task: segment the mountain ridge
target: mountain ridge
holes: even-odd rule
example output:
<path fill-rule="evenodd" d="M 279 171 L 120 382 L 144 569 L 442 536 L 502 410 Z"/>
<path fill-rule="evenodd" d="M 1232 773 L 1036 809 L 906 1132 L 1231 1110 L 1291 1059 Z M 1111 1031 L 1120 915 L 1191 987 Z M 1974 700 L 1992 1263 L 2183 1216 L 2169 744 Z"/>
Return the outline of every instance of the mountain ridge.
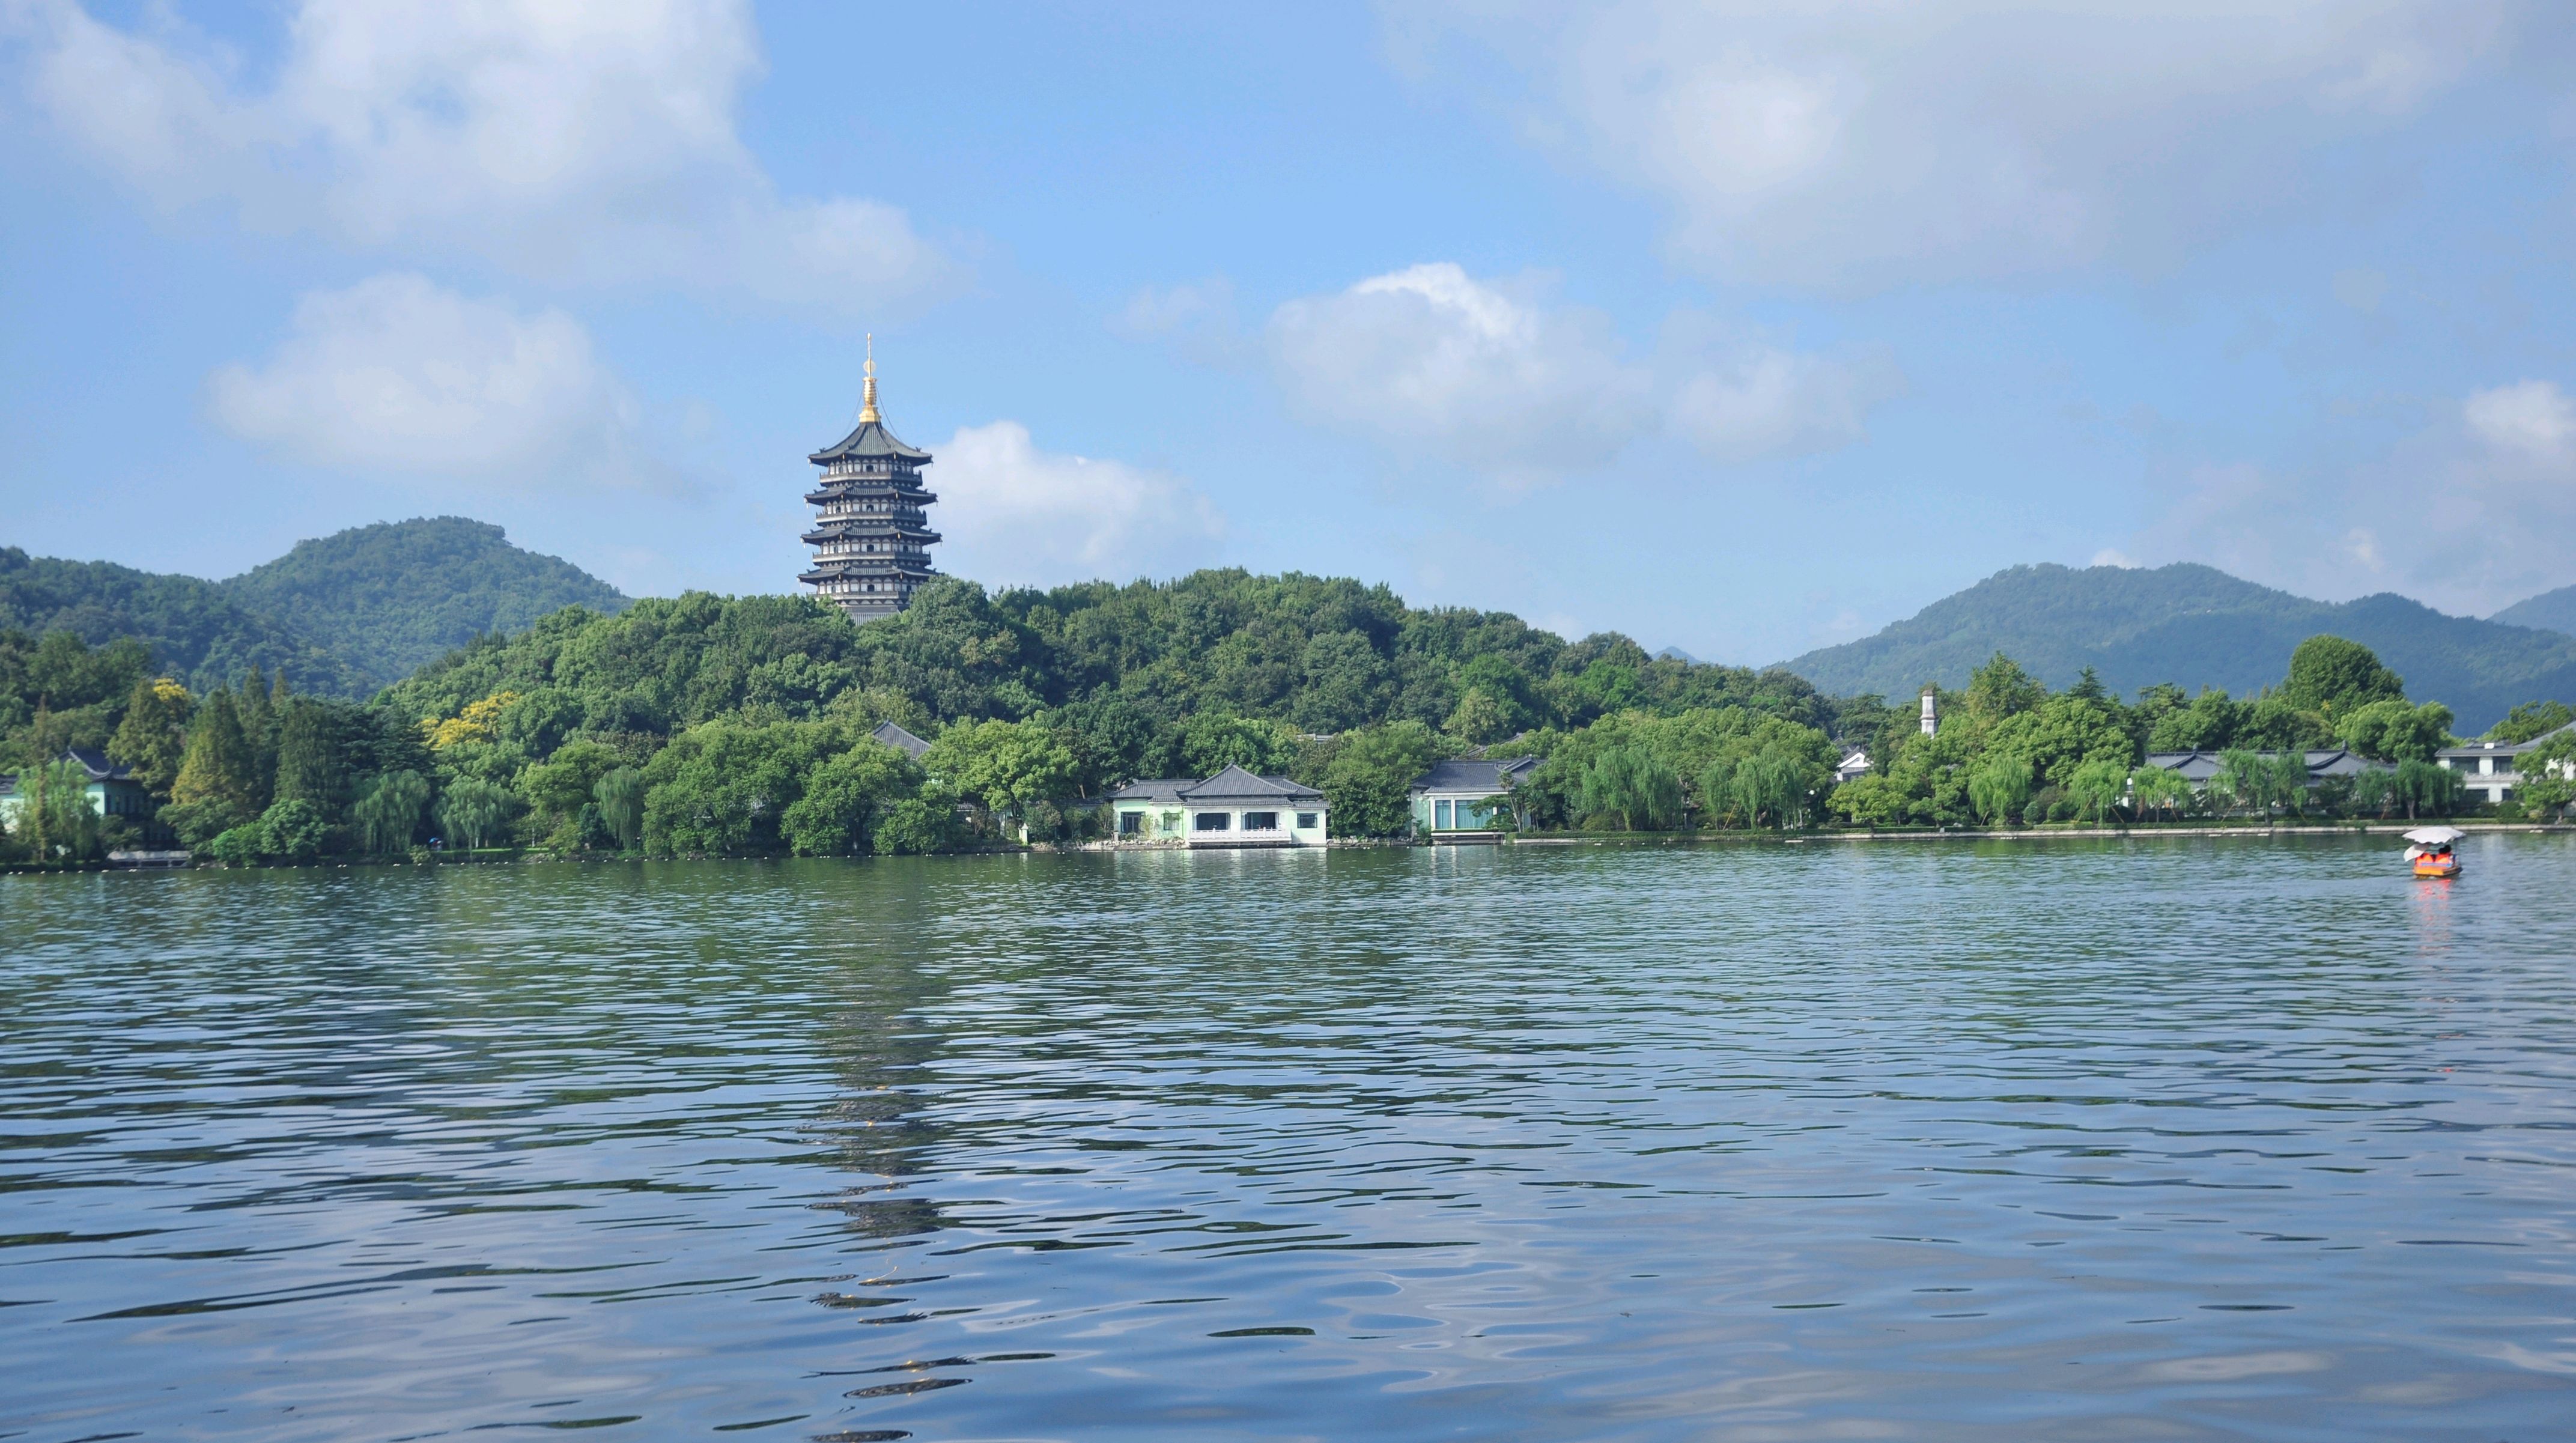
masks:
<path fill-rule="evenodd" d="M 2498 623 L 2576 635 L 2576 584 L 2528 598 L 2493 614 L 2488 620 Z"/>
<path fill-rule="evenodd" d="M 2007 568 L 1863 639 L 1811 651 L 1782 664 L 1830 694 L 1908 695 L 1926 682 L 1961 687 L 1973 668 L 2000 650 L 2053 686 L 2070 686 L 2087 666 L 2121 695 L 2168 681 L 2192 690 L 2212 685 L 2240 695 L 2279 683 L 2298 642 L 2328 632 L 2368 645 L 2405 679 L 2410 697 L 2448 703 L 2465 730 L 2482 730 L 2523 700 L 2576 698 L 2576 636 L 2491 620 L 2450 616 L 2391 592 L 2340 603 L 2318 602 L 2190 562 L 2155 568 L 2073 567 L 2044 563 Z"/>
<path fill-rule="evenodd" d="M 238 680 L 255 665 L 271 675 L 283 668 L 298 689 L 351 697 L 368 695 L 486 632 L 524 629 L 540 616 L 574 603 L 605 611 L 623 610 L 631 599 L 570 563 L 514 546 L 497 525 L 450 516 L 373 524 L 299 542 L 283 556 L 222 581 L 142 570 L 117 563 L 33 556 L 20 547 L 0 547 L 0 628 L 72 632 L 93 646 L 131 636 L 151 647 L 155 665 L 200 690 Z"/>

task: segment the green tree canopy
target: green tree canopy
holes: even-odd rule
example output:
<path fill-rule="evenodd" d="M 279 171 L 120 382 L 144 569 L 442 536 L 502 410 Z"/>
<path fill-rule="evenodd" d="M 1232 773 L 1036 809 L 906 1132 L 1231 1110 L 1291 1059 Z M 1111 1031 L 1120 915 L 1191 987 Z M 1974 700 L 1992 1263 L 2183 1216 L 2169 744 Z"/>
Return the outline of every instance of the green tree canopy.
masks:
<path fill-rule="evenodd" d="M 782 816 L 782 836 L 796 855 L 821 856 L 862 854 L 870 851 L 878 830 L 898 804 L 917 797 L 923 785 L 923 769 L 900 751 L 868 740 L 822 762 L 808 779 L 803 795 Z"/>
<path fill-rule="evenodd" d="M 1059 734 L 1038 723 L 990 720 L 980 723 L 960 723 L 944 731 L 921 760 L 922 769 L 966 799 L 998 815 L 1024 816 L 1031 805 L 1076 797 L 1080 784 L 1080 768 L 1072 749 Z"/>
<path fill-rule="evenodd" d="M 782 850 L 781 820 L 802 796 L 807 780 L 822 759 L 846 750 L 853 742 L 836 724 L 815 722 L 716 722 L 691 728 L 672 740 L 644 769 L 647 784 L 643 845 L 650 854 L 735 854 Z"/>
<path fill-rule="evenodd" d="M 1307 779 L 1326 794 L 1329 826 L 1338 836 L 1389 836 L 1402 834 L 1410 824 L 1410 786 L 1434 761 L 1451 754 L 1452 744 L 1421 721 L 1408 719 L 1346 733 L 1329 750 L 1319 774 Z"/>
<path fill-rule="evenodd" d="M 451 782 L 440 797 L 435 811 L 446 842 L 469 849 L 481 848 L 503 840 L 517 802 L 513 793 L 498 783 L 478 777 L 464 777 Z"/>
<path fill-rule="evenodd" d="M 1990 826 L 2001 825 L 2020 816 L 2036 789 L 2037 771 L 2032 761 L 2024 756 L 2005 754 L 1992 756 L 1972 773 L 1968 782 L 1969 798 L 1981 818 Z"/>
<path fill-rule="evenodd" d="M 401 770 L 371 778 L 353 808 L 353 817 L 363 845 L 371 853 L 386 854 L 402 852 L 414 843 L 433 793 L 429 780 L 417 771 Z"/>
<path fill-rule="evenodd" d="M 131 768 L 134 779 L 156 795 L 168 795 L 186 755 L 188 725 L 196 704 L 184 686 L 169 678 L 141 678 L 136 681 L 124 714 L 106 750 L 112 759 Z"/>
<path fill-rule="evenodd" d="M 1997 721 L 2037 708 L 2047 696 L 2045 687 L 2016 662 L 1998 652 L 1973 673 L 1966 694 L 1967 705 L 1976 714 L 1989 721 Z"/>
<path fill-rule="evenodd" d="M 2401 698 L 2374 701 L 2347 711 L 2340 720 L 2340 738 L 2345 746 L 2365 757 L 2388 762 L 2431 761 L 2438 750 L 2450 743 L 2451 712 L 2438 702 L 2413 707 Z"/>
<path fill-rule="evenodd" d="M 593 787 L 594 802 L 604 827 L 621 850 L 634 850 L 642 841 L 647 787 L 644 772 L 630 766 L 621 766 L 602 775 Z"/>
<path fill-rule="evenodd" d="M 2294 708 L 2333 718 L 2370 703 L 2405 699 L 2403 680 L 2382 664 L 2369 647 L 2334 635 L 2318 634 L 2301 643 L 2293 653 L 2281 695 Z"/>
<path fill-rule="evenodd" d="M 2513 707 L 2507 716 L 2485 734 L 2485 739 L 2516 743 L 2532 740 L 2576 722 L 2576 709 L 2563 702 L 2550 700 L 2524 703 Z"/>
<path fill-rule="evenodd" d="M 218 687 L 198 709 L 189 732 L 188 746 L 172 786 L 173 801 L 182 805 L 218 799 L 248 816 L 257 813 L 253 757 L 230 690 Z"/>

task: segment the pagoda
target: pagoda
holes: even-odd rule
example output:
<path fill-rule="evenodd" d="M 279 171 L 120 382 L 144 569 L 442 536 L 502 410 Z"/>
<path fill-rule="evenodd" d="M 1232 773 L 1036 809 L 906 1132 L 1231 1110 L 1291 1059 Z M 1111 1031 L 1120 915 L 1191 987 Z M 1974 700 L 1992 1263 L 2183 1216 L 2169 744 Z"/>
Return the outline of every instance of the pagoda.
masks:
<path fill-rule="evenodd" d="M 885 428 L 878 407 L 871 342 L 864 369 L 863 402 L 856 429 L 834 446 L 808 456 L 823 473 L 805 499 L 817 509 L 814 525 L 801 539 L 814 548 L 813 567 L 797 578 L 860 622 L 902 611 L 918 588 L 937 575 L 928 562 L 928 548 L 942 538 L 928 528 L 924 509 L 938 498 L 923 487 L 920 471 L 932 460 L 931 454 L 906 445 Z"/>

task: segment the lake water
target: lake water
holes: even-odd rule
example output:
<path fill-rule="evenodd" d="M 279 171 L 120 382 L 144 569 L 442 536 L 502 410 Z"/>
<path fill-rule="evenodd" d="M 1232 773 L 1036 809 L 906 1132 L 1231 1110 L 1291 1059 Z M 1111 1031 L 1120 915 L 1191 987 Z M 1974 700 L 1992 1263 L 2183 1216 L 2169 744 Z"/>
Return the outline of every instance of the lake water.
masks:
<path fill-rule="evenodd" d="M 2480 835 L 2456 884 L 2411 881 L 2390 838 L 1101 855 L 866 862 L 408 868 L 0 878 L 0 1437 L 386 1439 L 597 1426 L 613 1436 L 868 1439 L 2537 1439 L 2576 1437 L 2576 837 Z"/>

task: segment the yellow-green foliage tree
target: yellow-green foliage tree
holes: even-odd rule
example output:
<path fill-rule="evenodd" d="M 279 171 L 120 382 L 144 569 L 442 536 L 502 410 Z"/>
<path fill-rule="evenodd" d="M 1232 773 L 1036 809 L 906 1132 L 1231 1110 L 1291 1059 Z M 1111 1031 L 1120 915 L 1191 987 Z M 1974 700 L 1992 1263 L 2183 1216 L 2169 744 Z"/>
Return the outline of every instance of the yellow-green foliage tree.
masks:
<path fill-rule="evenodd" d="M 188 690 L 173 678 L 139 679 L 128 701 L 126 711 L 106 749 L 110 758 L 131 768 L 134 779 L 158 796 L 168 797 L 187 753 L 187 728 L 196 706 Z"/>
<path fill-rule="evenodd" d="M 242 821 L 258 814 L 255 762 L 230 690 L 218 687 L 197 711 L 182 761 L 172 783 L 172 801 L 181 806 L 220 802 L 239 810 Z"/>

